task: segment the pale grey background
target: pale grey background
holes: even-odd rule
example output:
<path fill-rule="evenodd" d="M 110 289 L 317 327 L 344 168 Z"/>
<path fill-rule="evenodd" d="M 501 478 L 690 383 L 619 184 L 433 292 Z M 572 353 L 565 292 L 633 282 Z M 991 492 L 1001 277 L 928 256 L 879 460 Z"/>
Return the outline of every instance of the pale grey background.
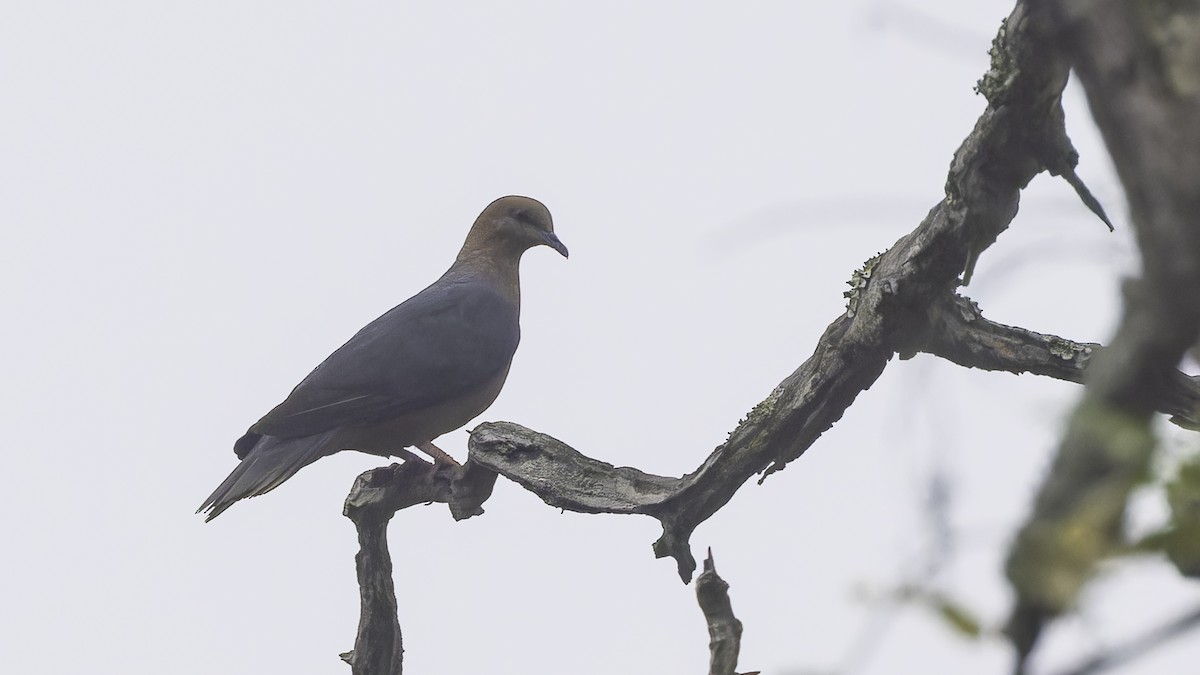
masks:
<path fill-rule="evenodd" d="M 752 406 L 808 355 L 824 327 L 842 311 L 844 283 L 859 264 L 912 228 L 940 197 L 950 156 L 985 105 L 971 88 L 986 68 L 988 43 L 1011 2 L 682 3 L 192 2 L 43 2 L 6 2 L 0 12 L 0 182 L 4 447 L 0 510 L 4 540 L 0 659 L 10 673 L 341 673 L 357 620 L 353 527 L 339 512 L 354 475 L 380 461 L 348 453 L 319 462 L 267 497 L 240 504 L 209 526 L 191 512 L 234 465 L 231 442 L 358 327 L 431 282 L 451 261 L 472 219 L 490 199 L 513 192 L 543 199 L 573 257 L 535 250 L 524 261 L 524 339 L 505 392 L 482 419 L 509 419 L 551 434 L 598 458 L 670 475 L 692 470 Z M 950 478 L 959 556 L 931 582 L 998 624 L 1009 602 L 998 572 L 1008 535 L 1021 518 L 1078 388 L 1044 379 L 973 372 L 924 358 L 895 364 L 803 458 L 761 486 L 748 485 L 692 539 L 698 551 L 712 545 L 745 628 L 742 668 L 784 674 L 845 666 L 879 607 L 870 600 L 919 572 L 929 544 L 922 505 L 933 466 Z M 407 510 L 391 526 L 409 673 L 703 673 L 708 639 L 691 591 L 649 549 L 659 530 L 650 518 L 564 515 L 502 480 L 483 517 L 455 525 L 442 505 Z M 984 257 L 970 291 L 991 318 L 1081 340 L 1106 340 L 1115 321 L 1117 279 L 1135 267 L 1121 194 L 1078 90 L 1069 89 L 1068 129 L 1084 157 L 1080 170 L 1122 229 L 1110 236 L 1057 179 L 1037 178 L 1011 231 Z M 1038 663 L 1061 665 L 1195 603 L 1200 595 L 1161 563 L 1118 564 L 1050 636 Z M 963 642 L 927 611 L 902 610 L 856 672 L 1005 672 L 1010 658 L 1002 641 Z M 1182 639 L 1122 673 L 1176 672 L 1200 655 L 1195 639 Z M 1163 516 L 1162 499 L 1148 492 L 1138 518 L 1148 524 Z M 442 445 L 461 457 L 467 434 L 455 431 Z"/>

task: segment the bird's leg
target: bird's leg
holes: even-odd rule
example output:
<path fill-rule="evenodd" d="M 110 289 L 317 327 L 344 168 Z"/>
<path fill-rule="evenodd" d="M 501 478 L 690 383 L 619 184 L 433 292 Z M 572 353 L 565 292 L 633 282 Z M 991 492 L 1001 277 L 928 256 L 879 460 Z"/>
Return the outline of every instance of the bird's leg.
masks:
<path fill-rule="evenodd" d="M 453 458 L 453 457 L 433 444 L 431 441 L 429 441 L 413 444 L 418 449 L 431 457 L 437 462 L 443 463 L 458 467 L 462 465 Z"/>
<path fill-rule="evenodd" d="M 423 461 L 415 454 L 404 448 L 391 452 L 390 456 L 398 457 L 402 459 L 406 462 L 411 461 Z"/>

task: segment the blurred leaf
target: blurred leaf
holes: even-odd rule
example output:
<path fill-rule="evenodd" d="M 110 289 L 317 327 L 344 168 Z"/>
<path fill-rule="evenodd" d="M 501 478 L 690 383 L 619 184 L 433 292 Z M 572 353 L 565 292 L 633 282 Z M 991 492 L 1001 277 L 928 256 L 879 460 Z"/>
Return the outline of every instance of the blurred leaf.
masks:
<path fill-rule="evenodd" d="M 922 606 L 931 610 L 957 634 L 970 639 L 978 639 L 983 633 L 982 624 L 976 614 L 960 603 L 935 590 L 919 586 L 905 585 L 894 589 L 887 595 L 896 603 Z"/>
<path fill-rule="evenodd" d="M 1166 488 L 1167 498 L 1171 511 L 1170 525 L 1163 533 L 1163 550 L 1171 561 L 1184 576 L 1195 577 L 1200 576 L 1200 454 L 1196 454 L 1181 466 L 1175 478 L 1168 483 Z"/>
<path fill-rule="evenodd" d="M 1173 535 L 1171 527 L 1162 529 L 1151 532 L 1131 544 L 1129 548 L 1123 551 L 1121 555 L 1132 555 L 1153 553 L 1158 554 L 1165 552 L 1167 543 Z"/>
<path fill-rule="evenodd" d="M 944 596 L 934 595 L 928 598 L 929 602 L 943 620 L 954 630 L 962 636 L 974 639 L 979 638 L 982 633 L 981 622 L 974 614 L 962 605 Z"/>
<path fill-rule="evenodd" d="M 1033 512 L 1013 543 L 1005 569 L 1019 602 L 1014 614 L 1054 617 L 1074 606 L 1083 588 L 1097 573 L 1096 563 L 1119 551 L 1123 545 L 1123 528 L 1131 491 L 1151 477 L 1150 468 L 1156 441 L 1146 419 L 1100 401 L 1085 398 L 1072 417 L 1070 427 L 1036 499 Z"/>

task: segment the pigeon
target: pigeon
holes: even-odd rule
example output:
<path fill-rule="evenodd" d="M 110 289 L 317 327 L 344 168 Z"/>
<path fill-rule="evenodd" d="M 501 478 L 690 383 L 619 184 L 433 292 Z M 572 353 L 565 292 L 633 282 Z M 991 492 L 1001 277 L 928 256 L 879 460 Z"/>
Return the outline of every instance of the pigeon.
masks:
<path fill-rule="evenodd" d="M 520 338 L 519 261 L 526 250 L 544 244 L 566 257 L 569 251 L 554 233 L 551 215 L 543 204 L 529 197 L 505 196 L 489 204 L 476 219 L 454 263 L 436 282 L 365 326 L 303 379 L 285 400 L 256 422 L 233 446 L 240 463 L 199 507 L 209 522 L 239 500 L 268 493 L 317 459 L 346 449 L 388 457 L 402 454 L 412 446 L 443 462 L 455 461 L 431 442 L 441 435 L 459 428 L 486 410 L 500 393 Z"/>

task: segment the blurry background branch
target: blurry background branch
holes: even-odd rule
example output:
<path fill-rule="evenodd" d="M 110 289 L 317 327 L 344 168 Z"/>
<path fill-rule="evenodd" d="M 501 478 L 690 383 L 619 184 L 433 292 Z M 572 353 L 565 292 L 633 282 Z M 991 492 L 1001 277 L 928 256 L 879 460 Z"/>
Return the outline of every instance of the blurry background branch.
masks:
<path fill-rule="evenodd" d="M 1103 652 L 1088 659 L 1079 665 L 1059 675 L 1092 675 L 1109 671 L 1128 663 L 1160 646 L 1164 643 L 1200 626 L 1200 606 L 1142 636 L 1118 647 Z"/>
<path fill-rule="evenodd" d="M 1131 490 L 1147 476 L 1155 447 L 1150 418 L 1171 382 L 1175 368 L 1200 334 L 1200 91 L 1200 7 L 1193 3 L 1128 3 L 1121 0 L 1059 1 L 1046 3 L 1045 30 L 1078 74 L 1127 195 L 1143 263 L 1141 277 L 1126 282 L 1123 318 L 1110 347 L 1097 355 L 1086 377 L 1087 386 L 1028 519 L 1012 548 L 1006 570 L 1018 598 L 1007 629 L 1019 653 L 1015 672 L 1021 672 L 1047 621 L 1072 607 L 1099 560 L 1123 545 L 1123 520 Z"/>

